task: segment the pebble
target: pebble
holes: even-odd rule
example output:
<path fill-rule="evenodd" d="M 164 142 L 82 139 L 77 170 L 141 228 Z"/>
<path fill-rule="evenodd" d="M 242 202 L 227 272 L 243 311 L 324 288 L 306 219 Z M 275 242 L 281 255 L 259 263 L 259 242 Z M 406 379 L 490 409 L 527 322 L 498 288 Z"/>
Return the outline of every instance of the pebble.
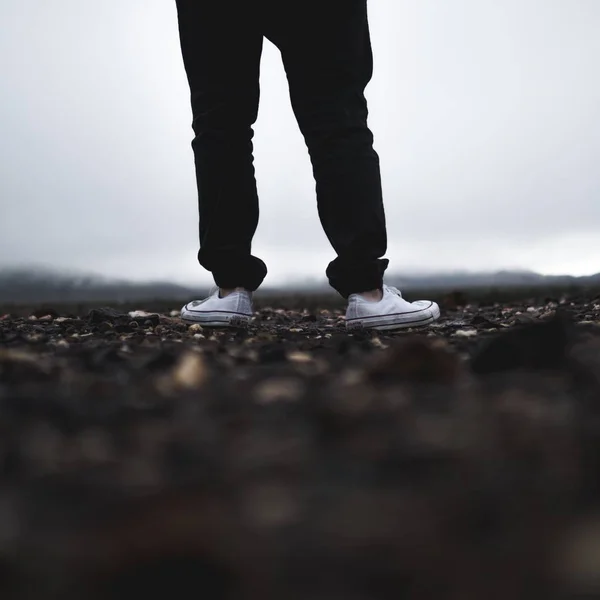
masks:
<path fill-rule="evenodd" d="M 203 357 L 196 352 L 187 352 L 180 358 L 171 375 L 172 381 L 177 388 L 191 390 L 200 388 L 206 381 L 208 374 Z"/>
<path fill-rule="evenodd" d="M 131 318 L 143 318 L 153 316 L 153 313 L 149 313 L 145 311 L 139 310 L 135 311 L 132 311 L 128 313 Z"/>
<path fill-rule="evenodd" d="M 375 337 L 371 339 L 371 344 L 376 348 L 382 349 L 386 349 L 390 346 L 388 345 L 383 343 L 380 338 L 376 337 Z"/>
<path fill-rule="evenodd" d="M 290 362 L 297 363 L 303 363 L 303 364 L 312 362 L 313 358 L 311 354 L 305 352 L 297 351 L 293 351 L 289 353 L 288 352 L 287 357 Z"/>
<path fill-rule="evenodd" d="M 474 337 L 478 335 L 478 332 L 475 330 L 457 330 L 453 335 L 456 337 L 467 338 Z"/>
<path fill-rule="evenodd" d="M 259 384 L 254 391 L 254 397 L 259 404 L 271 404 L 278 401 L 294 401 L 301 397 L 304 388 L 301 382 L 296 379 L 290 378 L 271 378 Z"/>

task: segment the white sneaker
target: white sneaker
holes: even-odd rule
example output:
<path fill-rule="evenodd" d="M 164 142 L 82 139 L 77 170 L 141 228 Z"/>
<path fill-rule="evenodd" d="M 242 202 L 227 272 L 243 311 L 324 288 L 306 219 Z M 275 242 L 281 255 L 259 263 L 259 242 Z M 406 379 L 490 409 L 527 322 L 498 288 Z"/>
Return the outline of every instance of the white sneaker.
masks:
<path fill-rule="evenodd" d="M 384 285 L 382 299 L 378 302 L 370 301 L 358 294 L 352 294 L 349 298 L 349 302 L 346 315 L 346 325 L 348 329 L 361 328 L 370 328 L 380 330 L 389 330 L 427 325 L 438 319 L 440 315 L 439 307 L 435 302 L 421 300 L 410 303 L 403 299 L 401 293 L 398 289 Z"/>
<path fill-rule="evenodd" d="M 245 327 L 250 323 L 253 313 L 251 294 L 243 290 L 235 291 L 224 297 L 219 297 L 219 287 L 213 289 L 208 297 L 203 300 L 190 302 L 181 309 L 181 318 L 186 321 L 197 323 L 210 327 Z"/>

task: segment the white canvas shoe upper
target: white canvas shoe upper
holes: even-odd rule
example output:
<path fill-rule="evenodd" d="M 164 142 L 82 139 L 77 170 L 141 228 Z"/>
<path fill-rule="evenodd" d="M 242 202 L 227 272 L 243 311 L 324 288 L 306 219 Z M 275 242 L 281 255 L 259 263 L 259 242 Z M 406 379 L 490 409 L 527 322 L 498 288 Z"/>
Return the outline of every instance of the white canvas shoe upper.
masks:
<path fill-rule="evenodd" d="M 181 315 L 183 320 L 195 322 L 208 326 L 243 326 L 249 323 L 253 315 L 253 311 L 251 294 L 246 291 L 235 291 L 224 297 L 220 297 L 218 287 L 213 289 L 206 299 L 188 303 L 182 308 Z"/>
<path fill-rule="evenodd" d="M 426 325 L 438 319 L 440 315 L 439 307 L 435 302 L 423 300 L 412 302 L 408 302 L 403 298 L 401 293 L 397 288 L 383 285 L 383 298 L 377 302 L 368 300 L 360 294 L 352 294 L 349 298 L 349 302 L 346 315 L 346 324 L 349 329 L 356 328 L 393 329 Z"/>

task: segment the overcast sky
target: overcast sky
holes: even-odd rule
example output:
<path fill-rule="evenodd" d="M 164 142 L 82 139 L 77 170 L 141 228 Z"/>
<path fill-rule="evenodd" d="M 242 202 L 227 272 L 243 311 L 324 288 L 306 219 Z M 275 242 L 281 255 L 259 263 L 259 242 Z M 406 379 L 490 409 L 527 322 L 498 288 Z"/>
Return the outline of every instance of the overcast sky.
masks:
<path fill-rule="evenodd" d="M 371 0 L 369 4 L 376 73 L 368 91 L 372 127 L 381 161 L 390 240 L 388 256 L 394 271 L 529 268 L 546 273 L 589 274 L 600 269 L 600 0 Z M 179 48 L 174 0 L 0 0 L 0 266 L 35 263 L 126 277 L 205 283 L 210 278 L 197 264 L 197 211 L 189 94 Z M 262 99 L 254 146 L 262 214 L 253 249 L 270 265 L 269 284 L 307 276 L 321 277 L 333 254 L 318 222 L 310 162 L 290 108 L 285 76 L 278 51 L 267 42 L 262 60 Z"/>

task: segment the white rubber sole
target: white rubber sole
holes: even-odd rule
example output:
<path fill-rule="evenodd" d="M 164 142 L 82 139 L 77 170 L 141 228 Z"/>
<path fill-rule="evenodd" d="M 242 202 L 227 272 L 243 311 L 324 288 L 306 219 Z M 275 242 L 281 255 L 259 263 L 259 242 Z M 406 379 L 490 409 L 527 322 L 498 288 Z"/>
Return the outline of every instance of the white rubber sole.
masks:
<path fill-rule="evenodd" d="M 240 313 L 235 313 L 223 311 L 216 311 L 204 312 L 187 310 L 184 308 L 181 312 L 181 317 L 183 321 L 199 324 L 208 327 L 228 327 L 237 328 L 248 327 L 251 321 L 251 315 Z"/>
<path fill-rule="evenodd" d="M 348 330 L 372 329 L 379 330 L 393 330 L 418 327 L 426 326 L 437 320 L 440 316 L 439 306 L 432 302 L 430 306 L 421 310 L 407 313 L 398 313 L 390 315 L 379 315 L 352 319 L 346 321 L 346 326 Z"/>

